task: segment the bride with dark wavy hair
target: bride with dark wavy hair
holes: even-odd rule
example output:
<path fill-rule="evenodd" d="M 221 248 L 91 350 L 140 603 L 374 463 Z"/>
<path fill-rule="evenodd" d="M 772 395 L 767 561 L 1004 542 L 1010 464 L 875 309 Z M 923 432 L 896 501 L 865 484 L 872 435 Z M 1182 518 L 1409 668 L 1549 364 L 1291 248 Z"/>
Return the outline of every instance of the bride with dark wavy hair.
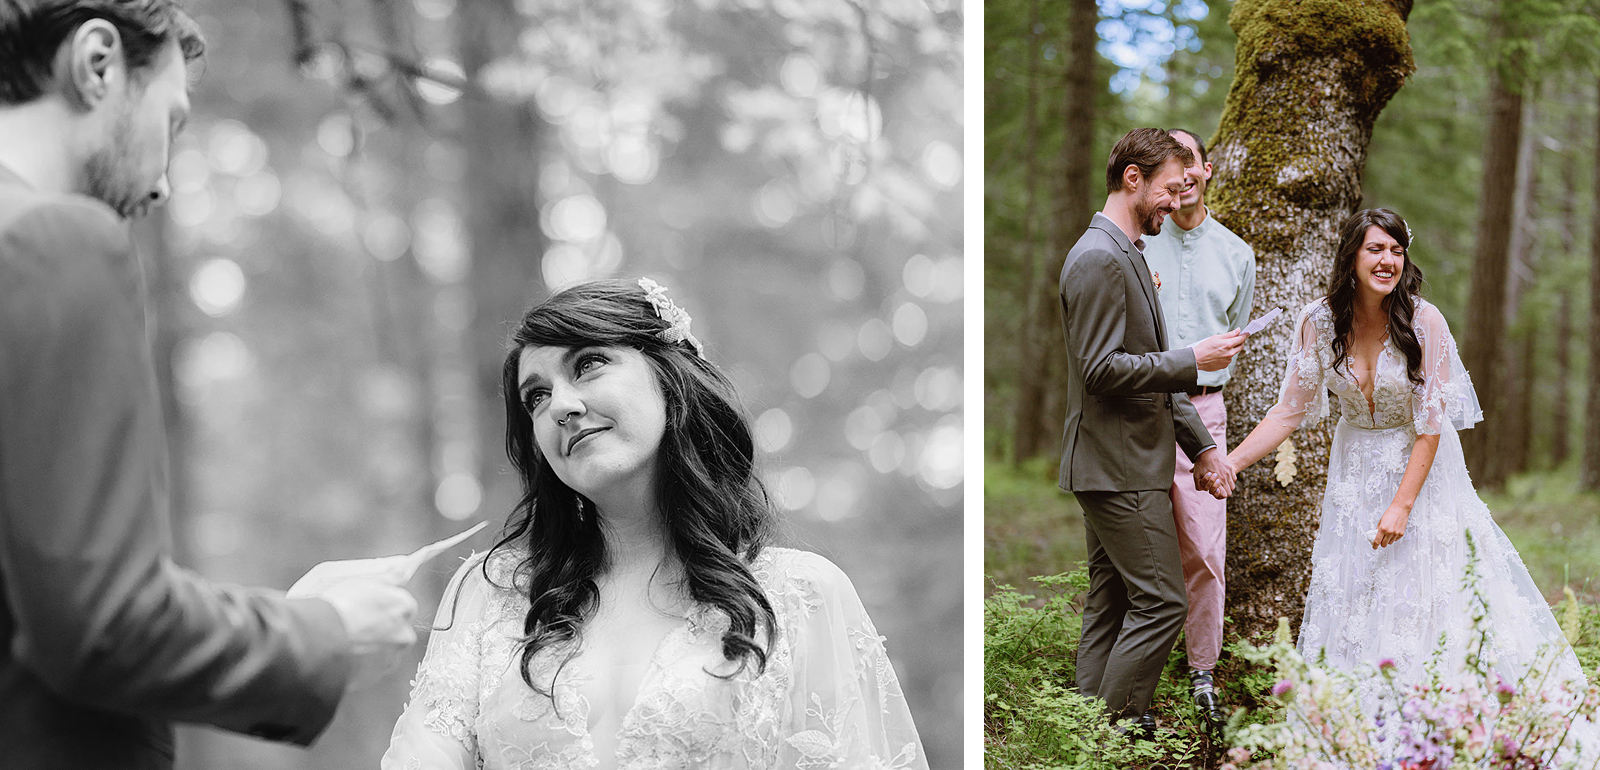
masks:
<path fill-rule="evenodd" d="M 462 566 L 451 583 L 452 617 L 434 632 L 382 766 L 386 768 L 926 768 L 922 747 L 883 645 L 846 575 L 821 555 L 771 546 L 775 512 L 755 473 L 753 435 L 731 382 L 705 355 L 685 313 L 651 280 L 597 281 L 566 289 L 528 311 L 513 333 L 504 369 L 508 453 L 524 491 L 498 545 Z"/>
<path fill-rule="evenodd" d="M 1283 443 L 1299 427 L 1316 424 L 1337 404 L 1319 525 L 1312 551 L 1312 572 L 1297 644 L 1304 657 L 1350 673 L 1383 664 L 1401 684 L 1424 683 L 1434 655 L 1448 668 L 1437 672 L 1450 682 L 1471 659 L 1493 663 L 1496 671 L 1551 693 L 1566 685 L 1581 693 L 1587 684 L 1582 668 L 1521 559 L 1473 488 L 1457 433 L 1482 420 L 1482 411 L 1443 314 L 1421 296 L 1422 272 L 1410 259 L 1411 229 L 1389 208 L 1358 210 L 1344 222 L 1326 295 L 1301 309 L 1278 401 L 1227 460 L 1236 470 L 1254 463 Z M 1579 720 L 1566 741 L 1562 762 L 1581 752 L 1588 763 L 1600 754 L 1600 737 L 1594 725 Z M 1386 686 L 1380 678 L 1357 680 L 1364 715 L 1378 715 Z M 1401 751 L 1397 718 L 1382 722 L 1382 753 Z M 1481 596 L 1486 643 L 1477 648 L 1473 615 Z M 1469 563 L 1475 563 L 1476 585 L 1463 584 Z"/>

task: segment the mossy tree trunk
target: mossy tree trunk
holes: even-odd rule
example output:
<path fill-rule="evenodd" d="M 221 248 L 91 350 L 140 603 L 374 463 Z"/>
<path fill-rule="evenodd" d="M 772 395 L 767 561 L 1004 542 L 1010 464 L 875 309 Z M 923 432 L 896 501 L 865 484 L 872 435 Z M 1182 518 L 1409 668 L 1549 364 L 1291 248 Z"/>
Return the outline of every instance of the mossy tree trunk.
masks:
<path fill-rule="evenodd" d="M 1096 0 L 1071 0 L 1067 56 L 1062 93 L 1063 140 L 1047 249 L 1034 260 L 1024 327 L 1028 342 L 1023 349 L 1014 455 L 1018 462 L 1055 447 L 1064 419 L 1064 367 L 1058 287 L 1059 275 L 1066 254 L 1084 230 L 1093 212 L 1094 132 L 1099 87 L 1096 25 L 1100 16 Z"/>
<path fill-rule="evenodd" d="M 1337 241 L 1337 227 L 1361 201 L 1360 182 L 1374 121 L 1414 67 L 1406 24 L 1410 0 L 1364 3 L 1345 0 L 1238 0 L 1228 21 L 1238 36 L 1235 75 L 1211 154 L 1216 170 L 1210 202 L 1216 218 L 1253 246 L 1258 260 L 1255 315 L 1282 306 L 1289 317 L 1324 291 Z M 1229 502 L 1229 526 L 1227 614 L 1233 618 L 1235 631 L 1250 635 L 1272 630 L 1281 615 L 1298 627 L 1310 573 L 1310 550 L 1319 518 L 1332 421 L 1295 434 L 1298 474 L 1284 487 L 1275 480 L 1273 455 L 1241 474 L 1238 491 Z M 1284 319 L 1255 337 L 1240 357 L 1227 391 L 1230 444 L 1237 442 L 1262 419 L 1278 395 L 1295 324 Z"/>

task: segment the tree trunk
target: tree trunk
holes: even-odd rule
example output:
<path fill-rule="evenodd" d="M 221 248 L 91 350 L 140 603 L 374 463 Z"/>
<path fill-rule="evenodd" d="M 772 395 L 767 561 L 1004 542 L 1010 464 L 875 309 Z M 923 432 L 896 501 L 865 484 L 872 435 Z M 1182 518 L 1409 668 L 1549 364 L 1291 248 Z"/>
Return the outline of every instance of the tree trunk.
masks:
<path fill-rule="evenodd" d="M 1534 374 L 1537 370 L 1536 339 L 1530 326 L 1518 332 L 1518 319 L 1523 310 L 1521 302 L 1526 292 L 1537 280 L 1537 227 L 1536 152 L 1534 143 L 1536 95 L 1524 101 L 1513 208 L 1514 215 L 1509 257 L 1509 275 L 1506 284 L 1505 315 L 1507 334 L 1506 366 L 1499 374 L 1499 389 L 1502 394 L 1506 416 L 1504 423 L 1505 434 L 1488 462 L 1498 467 L 1489 475 L 1497 477 L 1502 485 L 1511 475 L 1529 469 L 1533 428 L 1532 403 L 1535 397 Z"/>
<path fill-rule="evenodd" d="M 1573 290 L 1565 284 L 1560 293 L 1560 305 L 1556 339 L 1556 365 L 1557 371 L 1553 406 L 1552 465 L 1558 467 L 1563 466 L 1571 454 L 1570 437 L 1571 431 L 1570 398 Z M 1563 260 L 1576 258 L 1577 222 L 1577 177 L 1580 164 L 1577 149 L 1581 144 L 1583 129 L 1580 110 L 1574 109 L 1571 113 L 1563 151 L 1562 194 L 1560 198 L 1562 220 L 1561 239 Z M 1577 105 L 1582 103 L 1581 89 L 1576 88 L 1569 96 L 1568 104 Z"/>
<path fill-rule="evenodd" d="M 1012 460 L 1016 465 L 1040 452 L 1046 435 L 1043 417 L 1047 378 L 1047 360 L 1036 355 L 1038 347 L 1048 342 L 1036 333 L 1037 319 L 1049 294 L 1038 285 L 1041 281 L 1040 229 L 1037 225 L 1037 206 L 1039 194 L 1039 164 L 1028 162 L 1023 170 L 1025 193 L 1023 220 L 1024 275 L 1028 277 L 1023 288 L 1027 299 L 1021 328 L 1025 336 L 1018 361 L 1019 387 L 1016 422 L 1013 427 Z M 1039 90 L 1040 47 L 1042 27 L 1041 0 L 1031 0 L 1030 5 L 1029 39 L 1023 138 L 1025 159 L 1035 159 L 1038 154 L 1038 134 L 1037 105 Z"/>
<path fill-rule="evenodd" d="M 1098 7 L 1095 0 L 1071 0 L 1062 104 L 1063 145 L 1061 151 L 1061 170 L 1055 194 L 1056 203 L 1045 256 L 1032 260 L 1023 330 L 1025 342 L 1020 351 L 1021 372 L 1014 458 L 1018 462 L 1052 448 L 1063 423 L 1062 400 L 1051 393 L 1058 387 L 1054 373 L 1064 352 L 1060 329 L 1059 273 L 1065 256 L 1092 214 L 1091 192 L 1095 152 L 1093 140 L 1097 97 L 1097 35 Z"/>
<path fill-rule="evenodd" d="M 1238 0 L 1228 22 L 1238 35 L 1236 73 L 1210 157 L 1216 168 L 1210 203 L 1215 216 L 1254 248 L 1258 263 L 1255 308 L 1283 307 L 1290 316 L 1323 292 L 1337 240 L 1337 228 L 1361 201 L 1360 180 L 1375 119 L 1414 68 L 1405 22 L 1412 5 L 1406 1 L 1305 5 L 1256 0 Z M 1327 422 L 1294 435 L 1300 473 L 1284 488 L 1274 479 L 1272 456 L 1241 474 L 1237 493 L 1229 502 L 1228 613 L 1247 637 L 1273 629 L 1280 615 L 1298 626 L 1310 572 L 1310 551 L 1319 516 L 1332 422 Z M 1238 440 L 1262 419 L 1278 393 L 1295 325 L 1289 320 L 1272 325 L 1245 347 L 1228 387 L 1229 435 Z"/>
<path fill-rule="evenodd" d="M 1600 430 L 1595 430 L 1592 426 L 1600 426 L 1600 195 L 1594 195 L 1593 199 L 1591 239 L 1589 345 L 1589 375 L 1584 418 L 1584 424 L 1591 427 L 1585 433 L 1584 457 L 1580 477 L 1580 486 L 1587 491 L 1600 491 Z M 1600 120 L 1597 125 L 1594 161 L 1595 179 L 1600 179 Z"/>
<path fill-rule="evenodd" d="M 1572 340 L 1572 291 L 1564 288 L 1560 294 L 1556 339 L 1556 373 L 1554 385 L 1552 412 L 1553 417 L 1551 453 L 1551 465 L 1558 468 L 1564 465 L 1570 454 L 1570 403 L 1569 396 L 1571 372 L 1571 359 L 1570 352 Z"/>
<path fill-rule="evenodd" d="M 484 491 L 480 510 L 491 519 L 504 518 L 521 494 L 505 454 L 505 417 L 500 385 L 506 337 L 525 309 L 543 294 L 539 265 L 547 243 L 539 225 L 538 175 L 545 126 L 528 103 L 502 103 L 477 90 L 462 100 L 465 121 L 461 138 L 466 152 L 466 222 L 472 257 L 470 283 L 473 319 L 467 331 L 475 386 L 472 394 L 477 407 L 478 479 Z M 496 57 L 518 51 L 517 37 L 529 20 L 518 14 L 513 0 L 465 0 L 460 4 L 459 37 L 463 69 L 474 84 L 480 71 Z"/>
<path fill-rule="evenodd" d="M 1483 152 L 1483 173 L 1480 187 L 1478 224 L 1463 349 L 1463 362 L 1471 376 L 1484 412 L 1484 421 L 1460 435 L 1466 459 L 1472 477 L 1480 489 L 1500 488 L 1508 477 L 1508 463 L 1495 461 L 1511 419 L 1505 384 L 1504 356 L 1508 268 L 1515 206 L 1517 170 L 1523 119 L 1523 80 L 1517 61 L 1504 69 L 1491 67 L 1488 125 Z"/>

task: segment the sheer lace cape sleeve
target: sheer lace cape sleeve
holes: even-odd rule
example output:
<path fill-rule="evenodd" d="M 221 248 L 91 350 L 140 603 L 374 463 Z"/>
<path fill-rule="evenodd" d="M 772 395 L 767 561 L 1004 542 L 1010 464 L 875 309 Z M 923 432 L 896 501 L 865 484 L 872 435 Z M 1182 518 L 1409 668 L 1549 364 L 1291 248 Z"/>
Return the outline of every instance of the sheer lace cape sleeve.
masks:
<path fill-rule="evenodd" d="M 1324 299 L 1318 299 L 1307 305 L 1298 314 L 1291 349 L 1277 402 L 1267 413 L 1266 418 L 1278 424 L 1293 428 L 1315 425 L 1328 414 L 1329 408 L 1325 374 L 1331 362 L 1332 317 Z"/>
<path fill-rule="evenodd" d="M 1434 305 L 1418 298 L 1412 325 L 1422 348 L 1422 371 L 1424 382 L 1413 390 L 1413 424 L 1417 434 L 1439 434 L 1448 426 L 1458 431 L 1470 428 L 1484 417 L 1469 376 L 1459 356 L 1455 342 L 1444 318 Z"/>
<path fill-rule="evenodd" d="M 817 554 L 786 549 L 773 549 L 772 570 L 779 572 L 772 597 L 788 638 L 788 651 L 791 677 L 780 729 L 779 768 L 927 768 L 921 743 L 885 647 L 885 638 L 877 633 L 848 577 L 833 564 Z"/>
<path fill-rule="evenodd" d="M 479 636 L 483 633 L 490 592 L 482 567 L 486 555 L 480 553 L 468 559 L 455 573 L 441 600 L 423 660 L 412 683 L 411 698 L 395 726 L 389 747 L 381 762 L 383 770 L 413 770 L 417 767 L 444 770 L 470 770 L 479 767 L 474 729 L 479 703 Z"/>

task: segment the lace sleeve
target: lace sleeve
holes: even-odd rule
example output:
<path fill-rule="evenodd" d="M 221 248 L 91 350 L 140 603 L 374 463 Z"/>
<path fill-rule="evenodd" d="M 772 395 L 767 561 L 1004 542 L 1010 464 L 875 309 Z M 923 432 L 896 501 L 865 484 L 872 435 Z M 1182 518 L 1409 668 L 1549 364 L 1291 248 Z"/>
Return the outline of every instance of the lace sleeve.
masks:
<path fill-rule="evenodd" d="M 790 632 L 793 646 L 793 670 L 786 723 L 782 727 L 779 768 L 862 768 L 871 770 L 927 767 L 920 740 L 884 645 L 885 639 L 877 633 L 848 578 L 834 564 L 815 554 L 799 552 L 804 561 L 796 566 L 807 592 L 804 611 Z"/>
<path fill-rule="evenodd" d="M 1267 413 L 1266 418 L 1284 426 L 1295 428 L 1306 426 L 1305 418 L 1310 415 L 1312 426 L 1328 414 L 1328 402 L 1326 385 L 1324 380 L 1325 350 L 1330 345 L 1331 323 L 1327 323 L 1325 306 L 1320 300 L 1305 307 L 1299 315 L 1295 336 L 1277 402 Z"/>
<path fill-rule="evenodd" d="M 1421 344 L 1423 384 L 1415 389 L 1413 397 L 1413 423 L 1417 434 L 1440 434 L 1448 422 L 1454 430 L 1466 430 L 1484 418 L 1469 376 L 1460 358 L 1454 341 L 1444 317 L 1433 305 L 1419 301 L 1415 315 L 1414 329 Z"/>
<path fill-rule="evenodd" d="M 474 729 L 478 708 L 479 629 L 488 604 L 488 587 L 481 569 L 483 556 L 470 557 L 453 577 L 440 602 L 427 648 L 412 684 L 411 697 L 394 728 L 389 747 L 382 760 L 382 770 L 468 770 L 479 767 Z"/>

